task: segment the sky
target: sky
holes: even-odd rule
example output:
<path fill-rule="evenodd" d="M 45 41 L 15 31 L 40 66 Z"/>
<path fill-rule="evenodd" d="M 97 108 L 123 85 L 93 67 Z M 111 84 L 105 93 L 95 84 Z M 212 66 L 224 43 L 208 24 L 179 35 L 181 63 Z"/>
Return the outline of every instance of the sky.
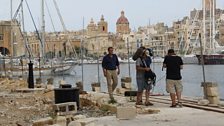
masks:
<path fill-rule="evenodd" d="M 101 15 L 104 15 L 105 21 L 109 22 L 108 23 L 109 32 L 116 32 L 116 22 L 119 17 L 122 10 L 125 12 L 125 16 L 128 18 L 130 25 L 131 30 L 137 29 L 140 26 L 145 26 L 149 24 L 149 21 L 151 24 L 155 24 L 159 22 L 164 22 L 166 25 L 171 26 L 173 21 L 181 20 L 185 16 L 189 16 L 191 10 L 195 9 L 202 9 L 202 0 L 56 0 L 58 5 L 66 27 L 69 30 L 77 31 L 87 26 L 92 18 L 96 22 L 100 21 Z M 27 0 L 36 24 L 38 28 L 41 26 L 41 8 L 40 6 L 41 0 Z M 49 9 L 50 14 L 53 20 L 53 23 L 57 31 L 62 31 L 63 29 L 58 16 L 52 0 L 45 0 Z M 0 0 L 0 20 L 10 20 L 10 0 Z M 25 3 L 24 1 L 25 29 L 28 31 L 34 31 L 34 26 Z M 45 13 L 46 27 L 46 31 L 54 31 L 49 16 L 47 9 L 45 4 Z M 217 8 L 221 8 L 224 9 L 224 0 L 216 0 L 217 4 Z M 18 6 L 20 0 L 13 0 L 13 14 Z"/>

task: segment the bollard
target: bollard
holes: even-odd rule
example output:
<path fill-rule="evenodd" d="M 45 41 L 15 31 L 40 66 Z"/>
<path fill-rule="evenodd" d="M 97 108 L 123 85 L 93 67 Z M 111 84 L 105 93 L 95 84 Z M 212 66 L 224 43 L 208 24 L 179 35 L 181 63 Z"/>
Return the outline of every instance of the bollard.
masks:
<path fill-rule="evenodd" d="M 28 80 L 28 88 L 34 88 L 34 82 L 33 69 L 33 64 L 30 60 L 30 63 L 28 63 L 29 67 L 29 71 Z"/>
<path fill-rule="evenodd" d="M 215 105 L 219 104 L 219 100 L 218 89 L 218 84 L 214 82 L 204 82 L 206 83 L 202 82 L 202 86 L 204 91 L 204 97 L 206 100 L 207 98 L 210 104 L 215 104 Z"/>

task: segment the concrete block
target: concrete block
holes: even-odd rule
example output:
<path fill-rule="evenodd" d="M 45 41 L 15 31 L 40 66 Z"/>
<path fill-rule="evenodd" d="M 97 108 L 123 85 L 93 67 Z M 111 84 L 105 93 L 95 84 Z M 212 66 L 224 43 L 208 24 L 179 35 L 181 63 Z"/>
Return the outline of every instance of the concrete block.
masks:
<path fill-rule="evenodd" d="M 137 114 L 136 109 L 136 107 L 117 107 L 117 111 L 116 116 L 118 119 L 134 119 L 135 118 Z"/>
<path fill-rule="evenodd" d="M 219 95 L 218 92 L 218 87 L 207 87 L 207 96 L 218 96 Z"/>
<path fill-rule="evenodd" d="M 121 87 L 124 88 L 131 89 L 131 83 L 129 82 L 121 82 Z"/>
<path fill-rule="evenodd" d="M 121 80 L 121 82 L 127 82 L 131 83 L 131 77 L 122 77 Z"/>
<path fill-rule="evenodd" d="M 219 104 L 220 102 L 220 98 L 216 96 L 208 96 L 209 105 L 210 104 Z"/>
<path fill-rule="evenodd" d="M 77 106 L 76 102 L 65 102 L 67 103 L 54 104 L 53 108 L 55 113 L 58 115 L 72 115 L 76 113 L 77 113 Z"/>
<path fill-rule="evenodd" d="M 53 119 L 50 117 L 46 117 L 48 118 L 44 118 L 34 121 L 33 120 L 33 125 L 31 126 L 39 126 L 52 125 L 53 123 Z"/>
<path fill-rule="evenodd" d="M 78 122 L 82 125 L 80 126 L 95 126 L 95 123 L 96 119 L 92 118 L 85 118 L 87 119 L 81 119 L 75 121 Z"/>

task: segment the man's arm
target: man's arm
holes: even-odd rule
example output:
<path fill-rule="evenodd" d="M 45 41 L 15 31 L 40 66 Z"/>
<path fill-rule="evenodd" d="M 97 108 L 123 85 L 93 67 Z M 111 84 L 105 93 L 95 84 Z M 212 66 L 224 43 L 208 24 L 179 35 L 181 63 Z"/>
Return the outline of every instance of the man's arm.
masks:
<path fill-rule="evenodd" d="M 102 66 L 104 75 L 106 78 L 106 71 L 108 71 L 104 68 L 106 68 L 105 60 L 105 56 L 102 61 Z"/>

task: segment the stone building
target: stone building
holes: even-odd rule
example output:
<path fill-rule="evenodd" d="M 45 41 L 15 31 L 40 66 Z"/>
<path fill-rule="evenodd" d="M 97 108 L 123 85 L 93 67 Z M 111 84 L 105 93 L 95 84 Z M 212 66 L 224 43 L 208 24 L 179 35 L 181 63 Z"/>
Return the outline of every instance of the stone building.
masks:
<path fill-rule="evenodd" d="M 91 20 L 87 27 L 87 36 L 84 43 L 85 43 L 85 47 L 87 50 L 88 54 L 95 55 L 95 56 L 99 55 L 100 56 L 107 52 L 107 48 L 113 44 L 112 40 L 109 39 L 108 28 L 108 24 L 105 20 L 103 15 L 102 15 L 100 20 L 96 25 L 93 20 L 92 18 Z"/>
<path fill-rule="evenodd" d="M 46 33 L 45 36 L 45 56 L 48 58 L 65 57 L 74 57 L 78 56 L 75 54 L 80 50 L 75 50 L 80 47 L 80 42 L 82 41 L 78 38 L 76 38 L 73 32 L 66 33 L 66 34 L 62 32 L 63 33 Z M 40 53 L 40 40 L 37 39 L 36 34 L 37 33 L 29 33 L 28 35 L 28 39 L 30 51 L 32 53 L 33 57 L 39 57 Z M 72 38 L 68 38 L 68 34 L 71 34 Z"/>
<path fill-rule="evenodd" d="M 131 30 L 130 30 L 129 26 L 129 22 L 127 18 L 125 16 L 124 11 L 121 11 L 121 15 L 118 19 L 116 23 L 116 32 L 118 35 L 129 34 Z"/>
<path fill-rule="evenodd" d="M 15 57 L 24 55 L 25 53 L 25 46 L 20 30 L 20 24 L 15 20 L 13 21 L 0 21 L 0 50 L 1 54 Z"/>

